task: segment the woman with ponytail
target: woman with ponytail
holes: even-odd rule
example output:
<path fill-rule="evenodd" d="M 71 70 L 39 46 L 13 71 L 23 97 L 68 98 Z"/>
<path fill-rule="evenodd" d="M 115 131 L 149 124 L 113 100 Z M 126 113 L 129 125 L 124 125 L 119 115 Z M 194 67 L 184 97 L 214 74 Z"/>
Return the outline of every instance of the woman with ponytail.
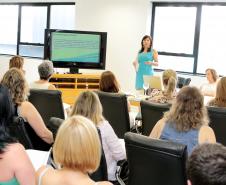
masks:
<path fill-rule="evenodd" d="M 149 101 L 159 103 L 169 103 L 171 104 L 173 100 L 176 96 L 176 92 L 177 76 L 176 72 L 174 70 L 168 69 L 169 70 L 165 70 L 162 75 L 162 78 L 164 89 L 163 91 L 155 89 L 151 92 L 150 96 Z"/>

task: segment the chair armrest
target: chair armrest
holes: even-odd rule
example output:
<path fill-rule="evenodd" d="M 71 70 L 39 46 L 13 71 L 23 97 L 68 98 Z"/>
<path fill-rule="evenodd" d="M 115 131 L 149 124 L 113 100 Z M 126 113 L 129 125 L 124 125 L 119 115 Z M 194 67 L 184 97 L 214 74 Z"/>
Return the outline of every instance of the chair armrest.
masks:
<path fill-rule="evenodd" d="M 120 185 L 127 185 L 124 183 L 128 181 L 129 170 L 128 169 L 128 164 L 127 160 L 123 159 L 125 160 L 121 160 L 117 162 L 116 174 L 115 175 L 117 180 Z"/>

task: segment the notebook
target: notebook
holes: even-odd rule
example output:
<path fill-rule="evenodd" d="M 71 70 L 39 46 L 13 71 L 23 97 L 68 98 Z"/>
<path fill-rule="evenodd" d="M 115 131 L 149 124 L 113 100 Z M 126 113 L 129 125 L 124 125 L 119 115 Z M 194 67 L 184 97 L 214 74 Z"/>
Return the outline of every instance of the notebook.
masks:
<path fill-rule="evenodd" d="M 148 83 L 150 88 L 156 89 L 163 90 L 163 85 L 162 80 L 160 76 L 154 76 L 144 75 L 143 78 L 144 79 L 144 83 Z"/>
<path fill-rule="evenodd" d="M 44 151 L 29 149 L 27 149 L 26 152 L 30 159 L 32 163 L 34 168 L 36 169 L 34 170 L 38 170 L 41 166 L 46 165 L 47 165 L 47 162 L 50 155 L 50 150 L 48 151 Z"/>

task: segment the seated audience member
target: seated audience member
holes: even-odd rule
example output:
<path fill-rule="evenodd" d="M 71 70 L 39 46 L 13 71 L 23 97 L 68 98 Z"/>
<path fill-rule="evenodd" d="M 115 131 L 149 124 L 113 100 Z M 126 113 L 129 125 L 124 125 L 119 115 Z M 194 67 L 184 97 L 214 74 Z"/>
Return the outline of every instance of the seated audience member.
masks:
<path fill-rule="evenodd" d="M 23 68 L 24 62 L 24 58 L 20 56 L 13 56 L 10 60 L 9 65 L 9 69 L 13 68 L 14 67 L 24 72 L 22 73 L 25 73 L 25 70 Z"/>
<path fill-rule="evenodd" d="M 155 138 L 161 138 L 159 139 L 174 141 L 183 144 L 187 145 L 188 150 L 188 154 L 190 154 L 195 146 L 201 143 L 208 142 L 213 143 L 217 142 L 216 141 L 215 135 L 213 131 L 208 125 L 208 119 L 206 107 L 204 105 L 204 98 L 200 91 L 196 87 L 184 86 L 179 92 L 176 97 L 175 102 L 173 102 L 172 106 L 169 111 L 165 114 L 163 118 L 157 122 L 150 135 L 150 137 Z"/>
<path fill-rule="evenodd" d="M 35 171 L 30 160 L 27 155 L 24 147 L 20 144 L 13 138 L 9 135 L 8 130 L 8 125 L 12 124 L 14 111 L 13 106 L 12 100 L 9 93 L 7 88 L 1 85 L 0 86 L 0 185 L 35 185 Z"/>
<path fill-rule="evenodd" d="M 37 171 L 36 180 L 36 184 L 41 185 L 97 185 L 112 185 L 108 182 L 100 182 L 96 183 L 90 179 L 88 173 L 94 172 L 98 167 L 100 162 L 101 150 L 101 146 L 97 130 L 92 122 L 86 118 L 82 116 L 73 116 L 64 121 L 60 127 L 57 134 L 56 139 L 53 146 L 53 155 L 55 163 L 59 166 L 59 169 L 53 169 L 47 166 L 43 166 Z"/>
<path fill-rule="evenodd" d="M 162 75 L 162 78 L 164 89 L 163 91 L 155 89 L 151 92 L 150 97 L 148 100 L 152 102 L 161 103 L 172 103 L 176 96 L 176 92 L 177 76 L 176 72 L 174 70 L 168 69 L 169 70 L 165 70 Z"/>
<path fill-rule="evenodd" d="M 209 68 L 205 70 L 206 74 L 206 77 L 208 81 L 208 83 L 203 83 L 205 84 L 201 85 L 200 89 L 203 95 L 206 96 L 213 96 L 214 98 L 216 91 L 217 81 L 218 77 L 217 72 L 213 69 Z"/>
<path fill-rule="evenodd" d="M 99 90 L 104 92 L 115 93 L 120 93 L 120 86 L 114 74 L 110 71 L 106 71 L 102 73 L 100 78 L 99 85 Z M 130 127 L 133 127 L 135 118 L 133 116 L 131 112 L 131 106 L 128 100 L 128 107 L 130 119 Z"/>
<path fill-rule="evenodd" d="M 85 91 L 87 92 L 82 92 L 78 97 L 74 105 L 70 114 L 71 116 L 76 115 L 81 115 L 86 117 L 93 121 L 94 124 L 100 129 L 102 142 L 106 160 L 107 164 L 108 175 L 108 179 L 111 181 L 115 181 L 116 180 L 115 175 L 117 163 L 117 161 L 125 159 L 126 157 L 125 149 L 120 142 L 119 138 L 116 135 L 113 129 L 106 119 L 105 120 L 102 114 L 102 107 L 98 97 L 95 93 L 90 91 Z"/>
<path fill-rule="evenodd" d="M 9 89 L 15 108 L 15 115 L 23 117 L 26 122 L 28 122 L 33 129 L 39 137 L 47 143 L 51 144 L 53 141 L 53 137 L 52 133 L 48 130 L 43 121 L 39 113 L 35 107 L 29 102 L 27 100 L 27 96 L 29 92 L 28 86 L 23 74 L 21 71 L 15 68 L 12 68 L 5 73 L 1 82 L 4 85 Z"/>
<path fill-rule="evenodd" d="M 226 183 L 226 147 L 220 144 L 202 144 L 194 149 L 194 150 L 189 158 L 187 162 L 187 171 L 188 185 L 225 185 Z"/>
<path fill-rule="evenodd" d="M 44 61 L 46 62 L 42 62 L 38 67 L 38 70 L 40 78 L 41 79 L 30 84 L 30 88 L 33 89 L 45 89 L 54 90 L 56 89 L 54 85 L 50 83 L 49 82 L 49 78 L 50 80 L 51 76 L 54 72 L 54 70 L 52 62 L 48 61 Z"/>
<path fill-rule="evenodd" d="M 216 91 L 216 95 L 214 99 L 209 101 L 207 105 L 210 106 L 225 107 L 226 107 L 226 77 L 222 77 L 218 82 Z"/>

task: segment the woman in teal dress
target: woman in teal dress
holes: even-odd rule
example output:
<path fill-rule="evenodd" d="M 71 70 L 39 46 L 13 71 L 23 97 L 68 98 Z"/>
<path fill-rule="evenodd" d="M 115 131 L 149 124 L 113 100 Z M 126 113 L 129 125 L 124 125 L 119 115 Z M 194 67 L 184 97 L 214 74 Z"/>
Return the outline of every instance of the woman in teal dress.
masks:
<path fill-rule="evenodd" d="M 8 131 L 8 125 L 12 123 L 14 113 L 14 109 L 11 97 L 9 93 L 8 89 L 0 84 L 0 185 L 35 185 L 35 171 L 30 160 L 27 155 L 25 150 L 23 146 L 16 141 L 13 137 L 11 137 Z"/>
<path fill-rule="evenodd" d="M 144 84 L 143 77 L 145 75 L 153 75 L 154 73 L 152 66 L 158 66 L 158 54 L 156 50 L 152 49 L 152 39 L 150 36 L 146 35 L 142 38 L 141 45 L 141 50 L 140 50 L 136 59 L 133 63 L 134 66 L 136 71 L 136 90 L 140 90 L 143 89 L 143 82 Z"/>

